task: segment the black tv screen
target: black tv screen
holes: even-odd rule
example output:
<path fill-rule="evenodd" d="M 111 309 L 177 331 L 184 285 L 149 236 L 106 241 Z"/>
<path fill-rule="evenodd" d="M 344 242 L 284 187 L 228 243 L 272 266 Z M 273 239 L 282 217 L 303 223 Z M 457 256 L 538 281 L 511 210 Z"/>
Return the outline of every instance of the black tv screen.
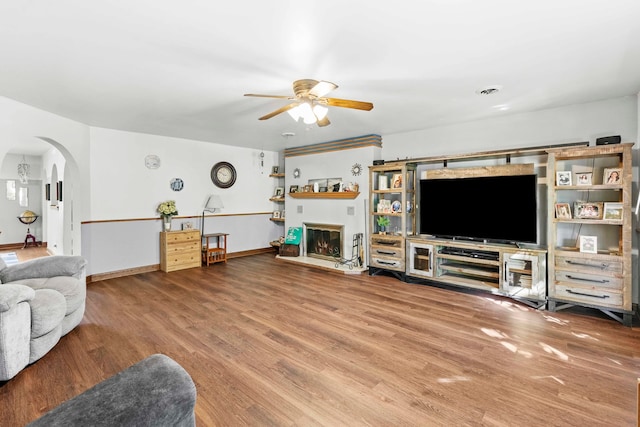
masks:
<path fill-rule="evenodd" d="M 447 179 L 424 179 L 420 181 L 420 234 L 431 235 L 438 237 L 514 243 L 537 243 L 537 175 L 518 175 L 514 176 L 475 177 Z"/>

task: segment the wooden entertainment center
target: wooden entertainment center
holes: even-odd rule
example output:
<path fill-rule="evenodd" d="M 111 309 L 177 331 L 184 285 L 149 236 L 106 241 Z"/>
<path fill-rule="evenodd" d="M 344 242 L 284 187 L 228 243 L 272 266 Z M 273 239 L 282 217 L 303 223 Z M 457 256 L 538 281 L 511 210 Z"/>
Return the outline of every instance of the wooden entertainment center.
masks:
<path fill-rule="evenodd" d="M 407 282 L 438 283 L 464 288 L 478 289 L 514 298 L 536 308 L 545 308 L 554 311 L 577 305 L 598 309 L 629 327 L 632 321 L 631 198 L 632 177 L 631 164 L 631 143 L 590 147 L 584 142 L 557 146 L 475 153 L 457 156 L 435 157 L 388 162 L 370 167 L 369 244 L 369 274 L 387 273 Z M 538 174 L 538 224 L 540 245 L 508 244 L 440 238 L 420 234 L 417 226 L 418 208 L 418 184 L 420 179 L 515 175 Z M 610 206 L 608 218 L 577 218 L 569 212 L 570 218 L 556 218 L 556 207 L 569 205 L 569 211 L 581 208 L 581 204 L 570 205 L 584 200 L 593 202 L 596 207 Z M 588 176 L 588 181 L 566 185 L 557 184 L 557 172 L 568 173 L 578 179 Z M 580 235 L 597 242 L 593 253 L 585 253 L 588 249 L 580 246 Z M 606 173 L 617 171 L 622 179 L 614 184 L 604 182 Z M 389 226 L 381 228 L 379 217 L 389 217 Z M 510 163 L 516 157 L 521 163 Z"/>

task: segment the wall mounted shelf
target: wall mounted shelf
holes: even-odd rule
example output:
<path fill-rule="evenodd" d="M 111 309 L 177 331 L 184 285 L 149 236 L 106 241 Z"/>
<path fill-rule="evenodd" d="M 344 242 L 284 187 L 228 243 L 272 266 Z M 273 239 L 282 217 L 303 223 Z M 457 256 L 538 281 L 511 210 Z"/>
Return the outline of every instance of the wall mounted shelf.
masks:
<path fill-rule="evenodd" d="M 357 192 L 297 192 L 295 193 L 288 193 L 290 197 L 297 199 L 354 199 L 361 193 Z"/>

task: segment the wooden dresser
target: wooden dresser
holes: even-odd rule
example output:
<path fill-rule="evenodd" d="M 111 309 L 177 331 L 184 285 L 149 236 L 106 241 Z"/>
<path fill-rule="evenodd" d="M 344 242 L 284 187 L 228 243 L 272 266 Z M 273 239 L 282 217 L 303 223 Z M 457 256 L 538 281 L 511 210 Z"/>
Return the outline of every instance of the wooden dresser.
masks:
<path fill-rule="evenodd" d="M 201 266 L 200 241 L 200 234 L 198 230 L 184 230 L 180 231 L 160 232 L 160 267 L 162 271 L 168 272 Z"/>

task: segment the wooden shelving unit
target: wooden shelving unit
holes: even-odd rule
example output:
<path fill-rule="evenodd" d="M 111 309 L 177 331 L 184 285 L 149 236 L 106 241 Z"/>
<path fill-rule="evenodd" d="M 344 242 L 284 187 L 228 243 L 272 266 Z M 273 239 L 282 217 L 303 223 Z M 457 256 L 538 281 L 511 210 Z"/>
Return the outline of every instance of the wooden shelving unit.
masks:
<path fill-rule="evenodd" d="M 547 178 L 548 191 L 549 299 L 549 311 L 555 311 L 577 305 L 597 309 L 627 326 L 631 326 L 633 313 L 632 302 L 632 211 L 631 207 L 632 191 L 632 143 L 619 144 L 581 148 L 549 149 Z M 571 218 L 555 218 L 555 203 L 568 203 L 573 211 L 574 202 L 615 202 L 621 205 L 622 219 L 580 219 L 572 212 Z M 568 172 L 574 175 L 586 172 L 592 175 L 593 185 L 558 185 L 555 172 Z M 590 236 L 598 240 L 594 253 L 579 250 L 579 236 Z M 620 171 L 621 184 L 604 184 L 604 169 L 616 169 Z"/>

